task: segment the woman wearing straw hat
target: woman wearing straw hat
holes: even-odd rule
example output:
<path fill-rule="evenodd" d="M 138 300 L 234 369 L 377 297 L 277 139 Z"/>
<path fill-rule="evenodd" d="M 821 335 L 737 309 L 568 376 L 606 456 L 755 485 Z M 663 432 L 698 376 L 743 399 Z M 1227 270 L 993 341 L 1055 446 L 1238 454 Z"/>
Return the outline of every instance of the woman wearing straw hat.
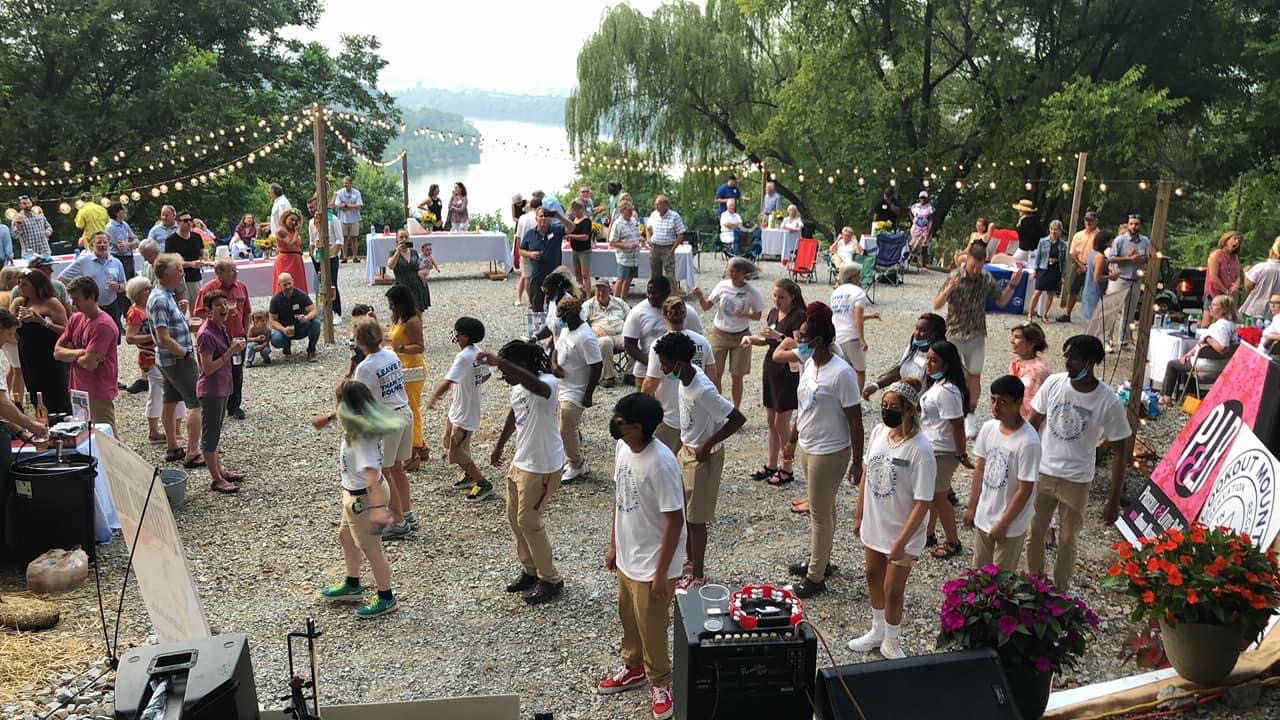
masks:
<path fill-rule="evenodd" d="M 1024 261 L 1037 250 L 1041 239 L 1047 235 L 1036 214 L 1038 211 L 1031 200 L 1023 197 L 1011 207 L 1020 214 L 1016 226 L 1018 237 L 1018 249 L 1013 255 L 1014 261 Z"/>

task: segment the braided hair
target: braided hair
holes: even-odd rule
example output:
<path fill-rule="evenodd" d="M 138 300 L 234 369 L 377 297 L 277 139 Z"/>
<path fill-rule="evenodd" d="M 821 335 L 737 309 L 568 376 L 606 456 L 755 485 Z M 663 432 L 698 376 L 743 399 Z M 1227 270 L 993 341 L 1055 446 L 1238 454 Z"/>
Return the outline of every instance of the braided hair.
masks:
<path fill-rule="evenodd" d="M 499 357 L 523 368 L 536 375 L 550 372 L 548 355 L 539 346 L 519 340 L 512 340 L 504 345 L 498 352 Z"/>

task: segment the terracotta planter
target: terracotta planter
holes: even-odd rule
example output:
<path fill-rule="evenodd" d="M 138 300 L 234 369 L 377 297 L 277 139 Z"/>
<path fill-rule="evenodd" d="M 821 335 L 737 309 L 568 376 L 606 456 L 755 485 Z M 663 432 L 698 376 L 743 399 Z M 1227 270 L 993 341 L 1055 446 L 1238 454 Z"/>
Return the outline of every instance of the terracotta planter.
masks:
<path fill-rule="evenodd" d="M 1020 716 L 1025 720 L 1040 720 L 1044 713 L 1050 696 L 1053 672 L 1039 672 L 1033 668 L 1023 667 L 1010 667 L 1006 665 L 1004 669 L 1014 703 L 1018 708 Z"/>
<path fill-rule="evenodd" d="M 1179 623 L 1175 626 L 1169 626 L 1162 618 L 1160 622 L 1161 636 L 1166 654 L 1172 665 L 1181 677 L 1202 686 L 1211 687 L 1217 686 L 1229 676 L 1246 644 L 1242 628 L 1234 625 L 1215 625 L 1196 623 Z"/>

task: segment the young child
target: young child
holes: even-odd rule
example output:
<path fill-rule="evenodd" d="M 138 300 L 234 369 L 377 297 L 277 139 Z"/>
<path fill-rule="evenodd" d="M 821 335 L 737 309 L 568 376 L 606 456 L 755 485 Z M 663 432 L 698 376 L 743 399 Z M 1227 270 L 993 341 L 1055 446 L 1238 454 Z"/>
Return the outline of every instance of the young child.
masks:
<path fill-rule="evenodd" d="M 366 604 L 354 611 L 358 618 L 369 619 L 395 611 L 399 606 L 391 588 L 391 568 L 382 548 L 382 534 L 392 520 L 388 506 L 390 494 L 389 488 L 381 473 L 383 436 L 401 431 L 407 421 L 375 399 L 366 385 L 357 381 L 343 381 L 336 390 L 336 415 L 342 424 L 343 434 L 339 452 L 341 483 L 341 519 L 338 537 L 342 548 L 346 571 L 345 580 L 321 589 L 321 596 L 329 600 L 362 600 L 363 594 L 360 577 L 362 555 L 369 562 L 377 587 L 377 594 Z"/>
<path fill-rule="evenodd" d="M 348 342 L 351 358 L 347 372 L 343 379 L 350 379 L 358 365 L 365 359 L 366 355 L 360 347 L 354 336 L 354 330 L 352 330 L 352 337 Z M 351 310 L 351 319 L 353 323 L 358 318 L 367 316 L 376 319 L 376 314 L 372 306 L 365 304 L 355 304 Z"/>
<path fill-rule="evenodd" d="M 425 282 L 431 270 L 437 271 L 441 271 L 441 267 L 434 258 L 432 243 L 426 242 L 421 246 L 420 265 L 420 271 Z"/>
<path fill-rule="evenodd" d="M 507 477 L 507 516 L 516 541 L 517 555 L 522 567 L 520 574 L 505 589 L 512 593 L 533 590 L 523 597 L 531 605 L 546 603 L 562 593 L 564 581 L 553 561 L 553 552 L 543 525 L 542 515 L 550 496 L 560 485 L 565 457 L 557 422 L 557 379 L 551 372 L 546 354 L 537 346 L 515 340 L 506 344 L 496 356 L 489 353 L 478 353 L 477 362 L 500 368 L 503 380 L 511 386 L 510 399 L 511 408 L 490 457 L 490 466 L 499 467 L 505 444 L 514 431 L 516 438 L 516 448 Z"/>
<path fill-rule="evenodd" d="M 1040 439 L 1034 428 L 1022 418 L 1021 409 L 1025 386 L 1018 377 L 1006 375 L 996 379 L 990 386 L 993 419 L 984 423 L 977 436 L 974 451 L 977 462 L 974 470 L 968 508 L 963 519 L 965 527 L 976 528 L 974 539 L 974 568 L 980 568 L 994 561 L 1002 570 L 1014 571 L 1018 568 L 1022 547 L 1035 510 L 1031 500 L 1038 477 L 1041 451 Z"/>
<path fill-rule="evenodd" d="M 612 694 L 638 688 L 648 681 L 651 686 L 651 708 L 654 720 L 663 720 L 673 715 L 672 677 L 669 653 L 671 587 L 680 575 L 685 553 L 686 533 L 683 486 L 678 462 L 668 448 L 654 437 L 664 415 L 660 403 L 648 394 L 632 393 L 617 401 L 610 424 L 610 434 L 615 440 L 615 502 L 610 540 L 604 560 L 606 569 L 617 574 L 618 606 L 623 632 L 621 647 L 623 666 L 597 684 L 597 693 Z"/>
<path fill-rule="evenodd" d="M 707 524 L 714 517 L 725 459 L 723 441 L 738 431 L 745 422 L 745 418 L 694 363 L 698 350 L 688 335 L 672 332 L 658 339 L 653 348 L 664 376 L 677 378 L 681 447 L 678 457 L 681 466 L 686 510 L 689 565 L 677 584 L 677 592 L 684 593 L 696 590 L 706 584 L 704 559 L 707 543 Z"/>
<path fill-rule="evenodd" d="M 471 442 L 473 434 L 479 430 L 481 413 L 481 385 L 490 378 L 489 366 L 475 360 L 480 350 L 477 344 L 484 339 L 485 327 L 478 319 L 461 316 L 454 324 L 454 338 L 460 348 L 444 378 L 428 400 L 427 407 L 434 410 L 440 398 L 453 387 L 454 390 L 442 441 L 445 458 L 451 463 L 458 466 L 464 472 L 453 485 L 454 489 L 470 488 L 466 498 L 470 503 L 486 499 L 492 492 L 492 484 L 486 480 L 471 456 Z"/>
<path fill-rule="evenodd" d="M 261 355 L 263 364 L 271 365 L 270 352 L 271 354 L 269 313 L 264 310 L 256 310 L 251 313 L 249 325 L 247 329 L 246 336 L 248 342 L 245 357 L 245 367 L 251 367 L 254 363 L 255 357 Z"/>

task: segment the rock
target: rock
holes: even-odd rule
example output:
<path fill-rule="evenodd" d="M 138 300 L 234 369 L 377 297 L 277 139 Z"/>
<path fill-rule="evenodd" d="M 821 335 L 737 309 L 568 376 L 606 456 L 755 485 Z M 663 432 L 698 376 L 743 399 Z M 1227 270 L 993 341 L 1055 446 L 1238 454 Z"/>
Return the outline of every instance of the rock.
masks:
<path fill-rule="evenodd" d="M 1195 704 L 1195 696 L 1191 694 L 1185 689 L 1172 684 L 1164 686 L 1158 693 L 1157 698 L 1158 703 L 1157 708 L 1161 710 L 1172 710 L 1191 706 Z"/>
<path fill-rule="evenodd" d="M 1263 687 L 1261 680 L 1255 679 L 1230 688 L 1227 692 L 1225 699 L 1227 706 L 1236 709 L 1246 709 L 1256 706 L 1260 701 Z"/>

